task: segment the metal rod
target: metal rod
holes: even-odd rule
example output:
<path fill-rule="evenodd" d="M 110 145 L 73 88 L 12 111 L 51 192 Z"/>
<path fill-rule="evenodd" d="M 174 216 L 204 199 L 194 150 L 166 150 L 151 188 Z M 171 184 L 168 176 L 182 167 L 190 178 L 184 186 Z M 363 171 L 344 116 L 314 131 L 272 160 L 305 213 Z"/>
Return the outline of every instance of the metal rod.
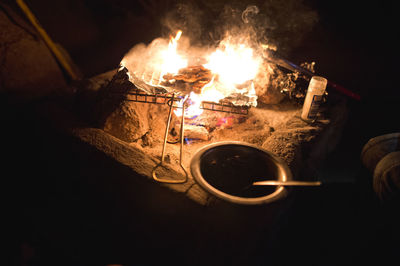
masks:
<path fill-rule="evenodd" d="M 253 185 L 260 186 L 320 186 L 323 184 L 319 181 L 286 181 L 268 180 L 264 180 L 266 181 L 262 181 L 254 182 Z"/>
<path fill-rule="evenodd" d="M 164 138 L 163 146 L 161 156 L 161 161 L 154 167 L 152 171 L 152 175 L 153 179 L 159 182 L 164 183 L 170 183 L 175 184 L 184 183 L 186 182 L 188 178 L 188 174 L 182 164 L 183 145 L 184 137 L 184 114 L 185 108 L 182 108 L 182 116 L 181 127 L 180 134 L 181 132 L 180 153 L 180 159 L 179 163 L 185 174 L 185 177 L 182 179 L 169 179 L 161 178 L 157 177 L 156 171 L 159 167 L 163 166 L 165 156 L 165 152 L 167 141 L 168 134 L 171 120 L 172 112 L 173 107 L 174 109 L 173 103 L 175 95 L 173 94 L 172 94 L 170 107 L 168 115 L 167 123 Z"/>
<path fill-rule="evenodd" d="M 38 32 L 42 38 L 53 54 L 72 80 L 76 80 L 80 79 L 80 75 L 74 68 L 67 58 L 53 41 L 41 25 L 35 16 L 23 0 L 16 0 L 17 3 L 30 22 Z"/>
<path fill-rule="evenodd" d="M 122 94 L 126 95 L 125 101 L 140 102 L 145 103 L 160 104 L 164 104 L 172 99 L 172 93 L 160 94 L 148 94 L 139 89 L 135 87 L 136 88 L 128 92 L 111 92 L 111 94 Z M 227 102 L 228 101 L 218 103 L 214 102 L 206 101 L 202 101 L 200 107 L 201 109 L 206 110 L 237 114 L 243 115 L 247 115 L 251 106 L 236 106 L 231 103 Z M 182 99 L 175 97 L 174 102 L 178 102 Z M 179 106 L 175 104 L 174 108 L 184 108 Z M 114 75 L 112 82 L 116 77 Z"/>
<path fill-rule="evenodd" d="M 205 110 L 222 112 L 229 113 L 244 115 L 248 115 L 249 106 L 235 106 L 232 104 L 217 103 L 213 102 L 203 101 L 200 106 L 201 109 Z M 171 99 L 171 96 L 165 95 L 156 95 L 158 94 L 148 95 L 141 92 L 127 92 L 126 95 L 133 98 L 126 98 L 125 101 L 140 102 L 145 103 L 160 104 L 164 104 Z M 178 106 L 174 106 L 174 108 L 183 108 Z M 115 92 L 112 94 L 121 94 Z M 173 101 L 178 101 L 177 99 Z M 156 99 L 160 99 L 159 101 Z"/>
<path fill-rule="evenodd" d="M 174 96 L 173 94 L 171 101 L 171 105 L 169 109 L 168 117 L 167 121 L 166 128 L 164 136 L 164 140 L 163 145 L 161 157 L 161 163 L 165 162 L 164 161 L 165 150 L 167 141 L 168 134 L 171 120 L 173 105 Z"/>
<path fill-rule="evenodd" d="M 183 158 L 183 154 L 184 136 L 184 121 L 185 107 L 187 99 L 183 102 L 181 120 L 180 138 L 180 158 L 179 163 L 181 168 L 184 172 L 185 174 L 185 178 L 184 182 L 188 181 L 187 180 L 188 174 L 186 170 L 182 164 Z"/>

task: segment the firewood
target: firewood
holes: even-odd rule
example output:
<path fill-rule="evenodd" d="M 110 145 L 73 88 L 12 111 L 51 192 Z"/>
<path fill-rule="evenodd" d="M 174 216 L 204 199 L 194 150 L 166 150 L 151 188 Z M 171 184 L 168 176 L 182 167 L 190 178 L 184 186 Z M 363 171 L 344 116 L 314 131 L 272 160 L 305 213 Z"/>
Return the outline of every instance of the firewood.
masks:
<path fill-rule="evenodd" d="M 208 141 L 209 139 L 209 132 L 206 128 L 202 126 L 196 125 L 185 124 L 184 129 L 184 136 L 186 139 Z M 179 141 L 179 133 L 176 132 L 180 132 L 180 124 L 176 124 L 171 132 L 175 135 L 176 133 L 176 136 L 170 136 L 170 140 L 177 141 L 175 142 Z"/>
<path fill-rule="evenodd" d="M 190 125 L 185 125 L 185 134 L 184 134 L 186 138 L 191 139 L 205 140 L 206 142 L 209 138 L 209 133 L 206 128 L 202 126 Z"/>

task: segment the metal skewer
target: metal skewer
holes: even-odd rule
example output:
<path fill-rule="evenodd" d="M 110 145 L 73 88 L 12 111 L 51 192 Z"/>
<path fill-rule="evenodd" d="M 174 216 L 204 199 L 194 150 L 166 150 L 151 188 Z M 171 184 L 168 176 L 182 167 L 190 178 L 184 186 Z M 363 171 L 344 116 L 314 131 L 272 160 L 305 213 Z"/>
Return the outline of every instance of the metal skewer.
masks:
<path fill-rule="evenodd" d="M 159 182 L 166 183 L 178 184 L 186 182 L 188 178 L 188 174 L 182 164 L 183 149 L 184 139 L 184 119 L 185 105 L 186 101 L 183 103 L 182 110 L 181 128 L 180 131 L 180 152 L 179 163 L 181 168 L 185 174 L 185 177 L 182 179 L 169 179 L 161 178 L 157 177 L 156 170 L 163 165 L 165 157 L 165 152 L 167 141 L 170 123 L 171 122 L 172 110 L 174 106 L 174 99 L 175 95 L 173 94 L 171 99 L 168 103 L 170 107 L 168 117 L 165 133 L 161 157 L 161 161 L 153 168 L 152 173 L 153 179 Z"/>
<path fill-rule="evenodd" d="M 254 182 L 253 185 L 260 186 L 258 185 L 265 186 L 320 186 L 323 184 L 319 181 L 286 181 L 268 180 L 264 180 L 266 181 L 262 181 Z"/>
<path fill-rule="evenodd" d="M 37 31 L 50 50 L 56 58 L 58 62 L 70 77 L 73 80 L 77 80 L 81 79 L 81 75 L 73 65 L 70 60 L 59 48 L 53 41 L 42 26 L 40 24 L 36 17 L 23 0 L 16 0 L 17 4 L 30 22 Z"/>

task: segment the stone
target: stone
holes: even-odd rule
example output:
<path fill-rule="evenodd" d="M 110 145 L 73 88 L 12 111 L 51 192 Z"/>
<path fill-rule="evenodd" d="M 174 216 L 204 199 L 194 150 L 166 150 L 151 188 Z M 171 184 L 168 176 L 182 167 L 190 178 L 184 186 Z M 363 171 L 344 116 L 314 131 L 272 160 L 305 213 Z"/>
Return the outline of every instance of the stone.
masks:
<path fill-rule="evenodd" d="M 148 113 L 149 105 L 144 103 L 130 102 L 126 101 L 121 103 L 120 107 L 115 110 L 106 119 L 103 130 L 110 134 L 126 142 L 132 142 L 136 141 L 146 134 L 149 130 L 149 126 L 147 114 Z"/>
<path fill-rule="evenodd" d="M 279 104 L 286 97 L 282 92 L 281 94 L 279 87 L 271 81 L 271 77 L 275 75 L 275 71 L 271 65 L 266 62 L 265 61 L 262 67 L 263 71 L 259 72 L 255 80 L 255 87 L 256 93 L 258 97 L 257 101 L 266 104 Z"/>
<path fill-rule="evenodd" d="M 259 96 L 258 97 L 258 101 L 263 103 L 266 104 L 279 104 L 285 97 L 285 95 L 280 92 L 276 89 L 271 87 L 267 88 L 266 87 L 264 94 L 262 94 Z"/>
<path fill-rule="evenodd" d="M 29 100 L 44 96 L 66 87 L 66 81 L 60 68 L 51 52 L 33 28 L 23 20 L 4 4 L 1 4 L 3 8 L 0 11 L 0 93 L 4 93 L 21 100 Z"/>

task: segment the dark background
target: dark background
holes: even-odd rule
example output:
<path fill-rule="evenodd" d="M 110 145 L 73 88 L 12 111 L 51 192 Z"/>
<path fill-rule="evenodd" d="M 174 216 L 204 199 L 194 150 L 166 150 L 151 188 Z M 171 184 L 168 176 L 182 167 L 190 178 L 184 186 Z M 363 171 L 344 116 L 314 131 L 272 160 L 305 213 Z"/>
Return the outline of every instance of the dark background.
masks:
<path fill-rule="evenodd" d="M 318 20 L 310 30 L 299 29 L 302 38 L 293 47 L 285 46 L 284 56 L 295 63 L 315 61 L 317 72 L 361 95 L 362 101 L 348 100 L 349 116 L 340 142 L 328 159 L 325 171 L 331 178 L 353 180 L 352 184 L 332 186 L 318 190 L 299 190 L 297 198 L 285 214 L 285 223 L 277 227 L 273 243 L 260 243 L 256 256 L 249 260 L 249 265 L 268 265 L 268 260 L 273 260 L 273 265 L 294 263 L 312 265 L 344 265 L 348 263 L 373 262 L 384 265 L 397 257 L 399 233 L 393 221 L 397 210 L 380 204 L 371 189 L 371 176 L 362 166 L 359 160 L 360 151 L 369 138 L 387 133 L 399 132 L 398 40 L 397 13 L 393 1 L 355 2 L 338 0 L 333 1 L 306 1 L 300 2 L 318 14 Z M 7 179 L 6 208 L 5 217 L 10 223 L 9 228 L 12 259 L 15 265 L 44 265 L 48 264 L 81 265 L 118 263 L 134 265 L 147 265 L 157 263 L 180 263 L 180 258 L 190 258 L 190 248 L 185 249 L 185 254 L 175 253 L 169 258 L 165 252 L 159 257 L 151 252 L 152 241 L 163 237 L 162 230 L 155 230 L 159 216 L 151 212 L 161 211 L 141 202 L 141 194 L 131 195 L 110 188 L 123 190 L 123 186 L 107 186 L 107 175 L 124 176 L 128 171 L 57 131 L 35 115 L 35 102 L 22 106 L 3 105 L 3 126 L 2 139 L 6 142 L 3 151 L 6 156 L 3 178 Z M 168 34 L 161 22 L 164 15 L 175 7 L 175 1 L 46 1 L 31 1 L 27 3 L 52 38 L 67 50 L 86 78 L 116 68 L 124 54 L 136 43 L 148 43 L 154 38 Z M 246 1 L 193 1 L 202 12 L 213 6 L 206 18 L 213 19 L 219 8 L 226 3 L 242 8 L 254 2 Z M 179 223 L 182 213 L 167 213 L 168 224 Z M 200 254 L 195 258 L 204 262 L 214 257 L 205 258 Z M 225 251 L 229 253 L 230 240 L 227 236 Z M 172 239 L 161 243 L 169 243 L 172 247 L 178 243 Z M 176 202 L 183 211 L 188 203 Z M 264 3 L 273 1 L 254 1 L 261 7 Z M 222 262 L 216 250 L 215 261 Z M 141 193 L 156 193 L 149 188 Z M 264 251 L 265 247 L 272 248 L 274 253 Z M 126 203 L 118 193 L 129 198 Z M 177 233 L 177 239 L 183 239 L 182 233 Z M 126 226 L 129 222 L 138 227 Z"/>

